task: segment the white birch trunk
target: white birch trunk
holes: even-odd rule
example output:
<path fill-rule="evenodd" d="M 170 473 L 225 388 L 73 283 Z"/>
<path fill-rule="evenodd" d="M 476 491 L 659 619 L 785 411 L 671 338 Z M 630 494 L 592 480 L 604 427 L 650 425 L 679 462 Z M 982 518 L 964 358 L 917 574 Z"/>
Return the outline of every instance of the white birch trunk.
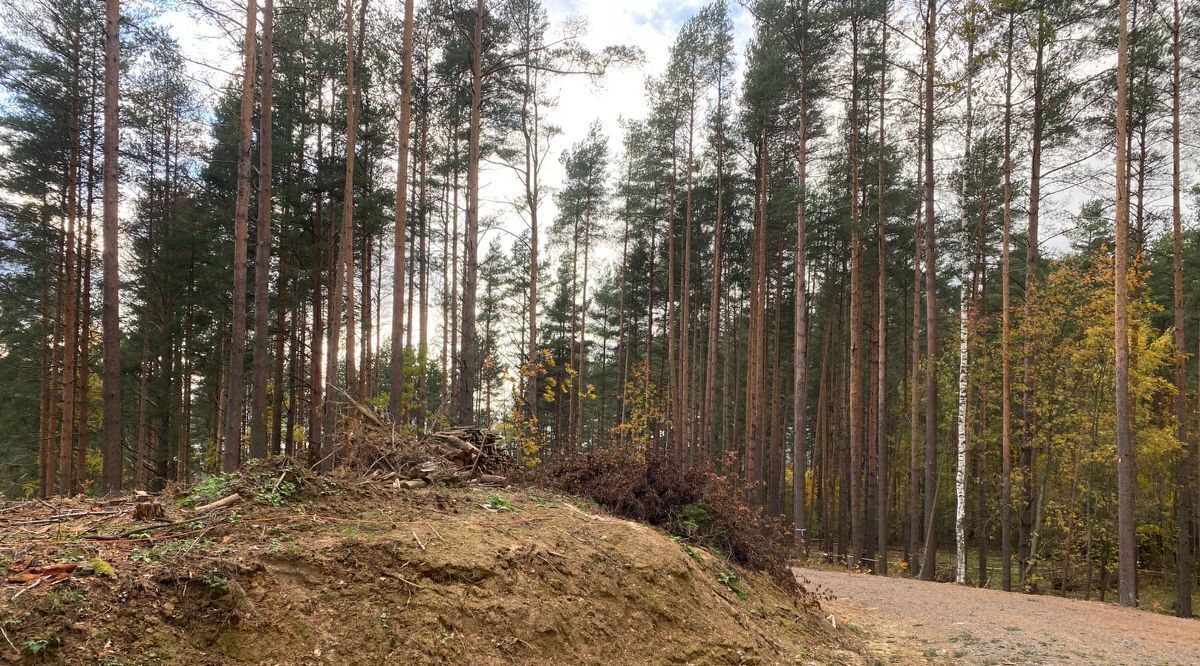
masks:
<path fill-rule="evenodd" d="M 970 239 L 965 208 L 962 230 L 963 239 L 960 282 L 960 311 L 958 391 L 957 432 L 957 460 L 955 480 L 956 500 L 955 526 L 956 548 L 955 582 L 959 584 L 966 584 L 966 542 L 965 533 L 966 511 L 966 473 L 968 440 L 967 421 L 967 400 L 969 357 L 968 325 L 974 287 L 970 279 L 970 262 L 969 255 Z M 969 170 L 972 145 L 973 123 L 973 68 L 968 65 L 966 92 L 966 128 L 964 160 Z M 968 42 L 968 63 L 974 59 L 975 42 L 972 37 Z"/>
<path fill-rule="evenodd" d="M 958 376 L 958 405 L 957 428 L 958 433 L 957 462 L 955 481 L 956 493 L 956 517 L 955 521 L 956 553 L 955 581 L 960 584 L 966 584 L 966 541 L 965 537 L 966 507 L 966 472 L 968 439 L 967 420 L 967 393 L 969 358 L 968 335 L 968 324 L 970 301 L 968 277 L 969 264 L 964 253 L 960 291 L 960 318 L 959 346 L 960 362 Z"/>

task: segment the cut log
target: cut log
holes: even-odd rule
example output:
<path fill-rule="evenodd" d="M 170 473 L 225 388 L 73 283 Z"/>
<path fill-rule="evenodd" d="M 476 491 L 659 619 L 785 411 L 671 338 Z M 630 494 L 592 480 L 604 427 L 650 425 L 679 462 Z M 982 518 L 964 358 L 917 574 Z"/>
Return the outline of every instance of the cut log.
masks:
<path fill-rule="evenodd" d="M 413 469 L 409 474 L 411 478 L 418 479 L 425 479 L 438 472 L 441 466 L 432 461 L 426 461 Z"/>
<path fill-rule="evenodd" d="M 241 501 L 242 497 L 237 493 L 228 496 L 208 504 L 202 505 L 195 508 L 195 513 L 204 513 L 231 505 Z"/>

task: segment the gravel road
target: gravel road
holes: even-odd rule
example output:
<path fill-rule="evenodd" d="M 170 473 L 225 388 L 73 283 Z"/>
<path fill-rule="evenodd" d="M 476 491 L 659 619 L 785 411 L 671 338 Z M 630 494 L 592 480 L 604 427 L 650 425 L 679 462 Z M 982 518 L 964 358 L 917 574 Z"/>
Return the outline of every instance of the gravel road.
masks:
<path fill-rule="evenodd" d="M 1058 597 L 1008 593 L 905 578 L 889 578 L 829 570 L 797 569 L 797 573 L 809 588 L 836 598 L 821 601 L 828 621 L 851 626 L 862 633 L 871 651 L 884 664 L 1073 664 L 1200 665 L 1200 620 L 1189 620 L 1092 601 L 1071 600 Z"/>

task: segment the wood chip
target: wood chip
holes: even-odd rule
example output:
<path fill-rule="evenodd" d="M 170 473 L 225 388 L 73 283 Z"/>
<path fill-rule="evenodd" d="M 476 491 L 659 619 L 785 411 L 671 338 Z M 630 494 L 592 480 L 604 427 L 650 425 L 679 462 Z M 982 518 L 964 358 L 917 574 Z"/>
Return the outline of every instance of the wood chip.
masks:
<path fill-rule="evenodd" d="M 70 576 L 79 566 L 74 563 L 55 563 L 57 564 L 44 565 L 31 567 L 8 577 L 6 582 L 10 583 L 27 583 L 48 576 L 63 574 Z"/>

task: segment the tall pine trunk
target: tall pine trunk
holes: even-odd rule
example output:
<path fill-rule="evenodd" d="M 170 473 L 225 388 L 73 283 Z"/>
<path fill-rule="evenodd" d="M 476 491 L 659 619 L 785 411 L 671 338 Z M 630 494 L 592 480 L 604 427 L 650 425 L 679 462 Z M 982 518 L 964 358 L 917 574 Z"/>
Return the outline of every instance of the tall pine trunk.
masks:
<path fill-rule="evenodd" d="M 1003 221 L 1001 251 L 1002 324 L 1001 335 L 1002 393 L 1001 456 L 1001 492 L 999 497 L 1001 525 L 1001 590 L 1011 591 L 1012 575 L 1011 514 L 1012 495 L 1011 486 L 1012 364 L 1010 347 L 1011 327 L 1011 269 L 1010 260 L 1012 205 L 1012 161 L 1011 156 L 1014 17 L 1010 12 L 1008 19 L 1006 42 L 1004 119 L 1003 210 Z"/>
<path fill-rule="evenodd" d="M 799 97 L 797 139 L 797 189 L 794 308 L 793 353 L 793 438 L 792 461 L 793 465 L 792 504 L 794 533 L 793 538 L 797 544 L 803 542 L 805 549 L 808 543 L 806 514 L 808 463 L 807 457 L 808 409 L 807 399 L 808 381 L 808 367 L 807 240 L 807 209 L 806 205 L 808 156 L 808 95 L 806 39 L 800 41 L 802 66 L 799 84 Z M 807 2 L 803 2 L 803 19 L 807 20 Z"/>
<path fill-rule="evenodd" d="M 405 0 L 402 45 L 402 77 L 400 121 L 395 196 L 395 222 L 393 252 L 393 276 L 391 337 L 391 357 L 389 369 L 389 411 L 394 422 L 400 422 L 404 411 L 402 396 L 405 382 L 404 371 L 404 310 L 406 221 L 408 201 L 407 181 L 411 125 L 414 0 Z"/>
<path fill-rule="evenodd" d="M 921 383 L 920 378 L 921 347 L 920 342 L 922 311 L 924 244 L 922 201 L 924 194 L 924 173 L 923 108 L 918 113 L 918 164 L 915 182 L 917 208 L 913 223 L 914 250 L 913 255 L 913 296 L 911 338 L 910 393 L 910 441 L 908 487 L 907 530 L 905 545 L 905 559 L 910 571 L 915 569 L 913 559 L 917 553 L 922 521 L 920 510 L 921 497 L 919 461 Z"/>
<path fill-rule="evenodd" d="M 1026 323 L 1032 319 L 1036 290 L 1037 270 L 1039 258 L 1039 236 L 1041 161 L 1043 139 L 1044 91 L 1044 62 L 1045 40 L 1040 29 L 1037 38 L 1033 96 L 1031 154 L 1024 301 L 1024 315 Z M 1035 497 L 1037 452 L 1033 444 L 1036 415 L 1033 399 L 1035 371 L 1031 336 L 1028 332 L 1023 337 L 1023 404 L 1021 464 L 1024 469 L 1024 493 L 1020 515 L 1020 527 L 1018 547 L 1019 581 L 1024 584 L 1031 565 L 1035 524 Z"/>
<path fill-rule="evenodd" d="M 1134 496 L 1136 479 L 1134 463 L 1133 436 L 1131 424 L 1128 299 L 1129 241 L 1128 224 L 1130 203 L 1127 176 L 1129 167 L 1126 143 L 1128 132 L 1128 82 L 1127 77 L 1129 42 L 1128 19 L 1128 0 L 1119 0 L 1116 126 L 1116 221 L 1114 266 L 1115 311 L 1116 419 L 1118 502 L 1118 602 L 1123 606 L 1137 607 L 1137 546 L 1135 528 Z"/>
<path fill-rule="evenodd" d="M 225 447 L 222 458 L 224 472 L 233 472 L 240 466 L 243 401 L 244 392 L 243 383 L 246 325 L 246 281 L 248 213 L 250 192 L 250 158 L 253 138 L 251 124 L 253 114 L 256 44 L 257 0 L 248 0 L 243 48 L 243 75 L 239 113 L 239 141 L 237 171 L 237 188 L 233 233 L 234 245 L 231 329 L 224 423 L 224 435 Z"/>
<path fill-rule="evenodd" d="M 354 391 L 355 376 L 354 367 L 353 210 L 357 123 L 357 101 L 355 87 L 354 0 L 347 0 L 345 17 L 346 45 L 346 99 L 347 123 L 342 211 L 338 248 L 331 265 L 333 280 L 330 290 L 326 373 L 325 386 L 324 434 L 321 455 L 321 468 L 327 470 L 333 466 L 333 433 L 336 426 L 334 409 L 335 397 L 333 393 L 338 388 L 337 372 L 341 351 L 341 333 L 344 326 L 346 333 L 346 344 L 344 385 L 349 393 Z"/>
<path fill-rule="evenodd" d="M 63 337 L 64 341 L 61 404 L 61 421 L 58 463 L 58 493 L 65 497 L 72 493 L 72 455 L 76 427 L 75 416 L 78 375 L 78 331 L 77 327 L 78 309 L 76 274 L 77 266 L 76 243 L 76 228 L 78 220 L 78 177 L 80 165 L 80 72 L 81 36 L 77 32 L 73 40 L 72 55 L 73 61 L 68 118 L 69 155 L 64 189 L 66 194 L 64 255 Z"/>
<path fill-rule="evenodd" d="M 725 147 L 724 129 L 723 68 L 717 72 L 717 96 L 716 100 L 714 138 L 716 157 L 716 203 L 713 233 L 713 250 L 706 348 L 704 392 L 701 414 L 700 442 L 702 447 L 701 455 L 709 457 L 715 454 L 717 440 L 714 415 L 716 407 L 717 357 L 720 330 L 722 245 L 723 235 Z"/>
<path fill-rule="evenodd" d="M 856 13 L 850 19 L 852 57 L 851 62 L 851 101 L 849 109 L 850 171 L 849 195 L 851 232 L 850 263 L 849 400 L 848 406 L 849 434 L 849 499 L 851 550 L 848 565 L 851 569 L 856 567 L 864 553 L 864 489 L 862 482 L 864 433 L 863 416 L 863 323 L 862 318 L 864 285 L 863 266 L 863 243 L 860 225 L 859 193 L 860 183 L 858 107 L 859 101 L 859 17 Z"/>
<path fill-rule="evenodd" d="M 119 97 L 120 49 L 119 34 L 120 0 L 106 0 L 104 88 L 103 183 L 103 299 L 102 319 L 103 337 L 103 377 L 102 382 L 103 404 L 103 463 L 101 491 L 108 493 L 119 491 L 122 486 L 123 459 L 120 384 L 121 361 L 120 355 L 119 272 L 118 249 L 118 207 Z"/>
<path fill-rule="evenodd" d="M 1194 477 L 1194 446 L 1187 438 L 1187 401 L 1186 344 L 1184 324 L 1182 252 L 1181 159 L 1181 15 L 1180 0 L 1174 0 L 1171 29 L 1172 81 L 1172 217 L 1173 243 L 1173 294 L 1176 395 L 1174 405 L 1177 427 L 1176 436 L 1181 445 L 1181 454 L 1176 466 L 1177 474 L 1177 591 L 1176 614 L 1181 617 L 1192 617 L 1193 564 L 1192 543 L 1192 515 L 1195 498 Z"/>
<path fill-rule="evenodd" d="M 460 347 L 461 369 L 457 388 L 454 415 L 460 426 L 474 423 L 474 394 L 478 383 L 481 360 L 477 344 L 476 323 L 477 284 L 478 280 L 479 190 L 482 90 L 483 26 L 484 0 L 477 0 L 472 43 L 472 87 L 469 138 L 468 194 L 464 244 L 462 298 L 461 310 L 462 314 Z"/>
<path fill-rule="evenodd" d="M 249 452 L 251 458 L 265 458 L 268 453 L 268 429 L 267 425 L 268 385 L 269 293 L 269 282 L 271 255 L 272 183 L 273 8 L 273 0 L 264 0 L 262 25 L 259 151 L 254 306 L 255 310 L 252 391 L 251 435 Z"/>
<path fill-rule="evenodd" d="M 876 544 L 879 552 L 874 570 L 880 574 L 886 575 L 888 566 L 888 512 L 887 417 L 887 360 L 886 235 L 885 182 L 886 167 L 885 154 L 885 132 L 887 77 L 887 44 L 888 28 L 882 25 L 879 107 L 877 209 L 877 295 L 876 410 L 876 494 L 878 501 L 876 512 Z"/>
<path fill-rule="evenodd" d="M 937 426 L 937 360 L 936 253 L 935 239 L 933 146 L 936 127 L 934 104 L 935 42 L 937 19 L 937 0 L 929 0 L 925 52 L 924 102 L 926 123 L 924 138 L 925 187 L 924 206 L 925 213 L 926 351 L 925 394 L 925 534 L 924 553 L 920 576 L 923 580 L 933 580 L 936 566 L 936 528 L 934 518 L 937 490 L 936 448 Z"/>
<path fill-rule="evenodd" d="M 751 263 L 746 382 L 744 475 L 747 500 L 752 507 L 761 506 L 763 491 L 761 487 L 764 479 L 763 460 L 765 432 L 764 409 L 765 390 L 760 390 L 760 386 L 765 386 L 764 368 L 765 350 L 765 276 L 767 221 L 767 185 L 768 161 L 766 132 L 764 128 L 757 148 L 756 177 L 756 195 Z"/>

